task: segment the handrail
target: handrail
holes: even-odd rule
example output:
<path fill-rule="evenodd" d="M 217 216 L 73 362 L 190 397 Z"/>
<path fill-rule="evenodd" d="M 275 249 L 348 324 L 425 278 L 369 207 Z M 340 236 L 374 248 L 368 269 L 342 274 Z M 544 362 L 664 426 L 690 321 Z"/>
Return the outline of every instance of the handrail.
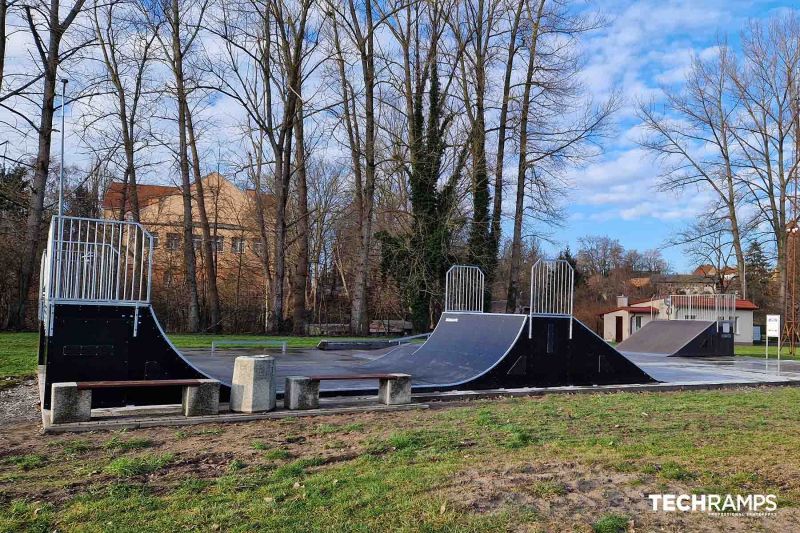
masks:
<path fill-rule="evenodd" d="M 143 305 L 150 304 L 153 250 L 153 237 L 144 227 L 134 222 L 66 216 L 53 216 L 49 228 L 47 247 L 43 254 L 40 273 L 40 318 L 47 319 L 49 305 L 58 304 Z"/>

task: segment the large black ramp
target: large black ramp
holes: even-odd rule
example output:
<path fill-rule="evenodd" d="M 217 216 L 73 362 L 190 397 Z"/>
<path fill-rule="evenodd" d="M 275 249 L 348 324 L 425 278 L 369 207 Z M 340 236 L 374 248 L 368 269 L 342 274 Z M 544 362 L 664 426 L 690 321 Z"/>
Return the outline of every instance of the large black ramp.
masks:
<path fill-rule="evenodd" d="M 44 368 L 45 382 L 43 408 L 49 408 L 52 383 L 97 380 L 146 380 L 196 378 L 207 378 L 206 374 L 191 364 L 178 352 L 165 335 L 150 305 L 136 307 L 119 305 L 77 305 L 55 304 L 54 309 L 52 335 L 47 336 L 41 331 L 39 363 Z M 172 404 L 181 402 L 181 390 L 177 387 L 139 389 L 106 389 L 93 391 L 92 400 L 93 407 L 104 407 L 130 405 Z M 222 384 L 221 399 L 227 401 L 229 394 L 229 386 Z"/>
<path fill-rule="evenodd" d="M 444 312 L 428 341 L 415 351 L 396 350 L 378 359 L 358 365 L 321 366 L 312 370 L 316 374 L 407 373 L 412 375 L 412 384 L 415 391 L 434 391 L 547 386 L 643 383 L 654 382 L 652 378 L 577 320 L 563 317 L 533 317 L 530 339 L 527 315 Z M 374 383 L 354 381 L 322 382 L 322 390 L 331 393 L 362 392 L 375 390 Z M 570 320 L 573 328 L 570 340 Z"/>
<path fill-rule="evenodd" d="M 617 350 L 622 353 L 660 355 L 670 357 L 700 357 L 733 356 L 733 342 L 732 323 L 724 322 L 718 326 L 717 322 L 713 321 L 683 320 L 656 320 L 647 323 L 643 327 L 617 346 Z"/>

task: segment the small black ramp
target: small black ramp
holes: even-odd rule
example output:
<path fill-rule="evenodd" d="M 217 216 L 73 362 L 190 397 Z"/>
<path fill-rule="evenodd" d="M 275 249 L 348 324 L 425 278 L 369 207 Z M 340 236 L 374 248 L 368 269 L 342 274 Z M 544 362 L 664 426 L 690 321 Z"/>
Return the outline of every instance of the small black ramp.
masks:
<path fill-rule="evenodd" d="M 733 339 L 732 326 L 730 322 L 724 322 L 718 325 L 716 321 L 682 320 L 655 320 L 648 323 L 616 347 L 621 353 L 659 355 L 669 357 L 694 357 L 733 356 Z"/>

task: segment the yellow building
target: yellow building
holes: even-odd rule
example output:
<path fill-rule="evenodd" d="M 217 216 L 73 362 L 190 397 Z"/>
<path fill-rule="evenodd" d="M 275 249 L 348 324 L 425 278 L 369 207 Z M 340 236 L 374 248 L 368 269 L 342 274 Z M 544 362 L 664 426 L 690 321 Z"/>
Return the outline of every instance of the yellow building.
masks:
<path fill-rule="evenodd" d="M 262 255 L 263 250 L 256 209 L 255 191 L 241 189 L 218 173 L 211 173 L 203 179 L 203 190 L 217 268 L 217 281 L 222 301 L 238 309 L 250 302 L 261 306 L 265 293 L 265 279 Z M 183 275 L 183 200 L 179 186 L 137 185 L 140 222 L 154 237 L 153 277 L 154 293 L 168 297 L 177 296 L 171 289 L 177 290 Z M 106 191 L 102 204 L 104 217 L 118 219 L 124 210 L 126 220 L 130 218 L 130 197 L 123 202 L 124 183 L 112 182 Z M 205 274 L 203 266 L 202 230 L 199 219 L 194 185 L 192 188 L 195 250 L 198 263 L 198 283 L 201 289 L 205 286 Z M 274 197 L 263 194 L 265 215 L 269 221 L 274 211 Z"/>

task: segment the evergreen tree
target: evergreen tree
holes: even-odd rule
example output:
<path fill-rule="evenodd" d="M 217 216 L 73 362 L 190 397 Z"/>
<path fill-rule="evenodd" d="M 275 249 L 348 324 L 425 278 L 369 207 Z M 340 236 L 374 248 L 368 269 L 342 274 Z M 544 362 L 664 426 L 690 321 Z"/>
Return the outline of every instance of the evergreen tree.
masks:
<path fill-rule="evenodd" d="M 745 255 L 746 277 L 749 297 L 755 303 L 761 307 L 768 303 L 769 299 L 769 287 L 772 276 L 772 266 L 763 251 L 762 247 L 758 241 L 752 241 L 749 246 Z"/>

